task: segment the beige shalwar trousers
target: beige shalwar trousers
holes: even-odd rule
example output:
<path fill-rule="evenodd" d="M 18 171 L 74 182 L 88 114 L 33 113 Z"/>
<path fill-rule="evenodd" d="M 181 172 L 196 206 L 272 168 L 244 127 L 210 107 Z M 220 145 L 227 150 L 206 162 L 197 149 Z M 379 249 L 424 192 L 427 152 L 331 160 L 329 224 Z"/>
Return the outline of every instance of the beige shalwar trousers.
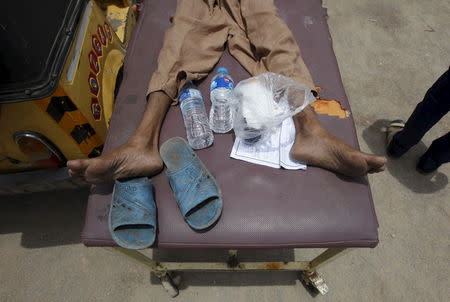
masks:
<path fill-rule="evenodd" d="M 227 45 L 230 53 L 251 75 L 257 75 L 269 71 L 290 77 L 314 90 L 314 85 L 309 72 L 301 56 L 299 48 L 291 32 L 285 23 L 278 15 L 273 0 L 178 0 L 177 7 L 175 14 L 171 19 L 171 27 L 166 31 L 163 45 L 158 58 L 158 65 L 150 81 L 147 94 L 157 91 L 164 91 L 176 104 L 179 91 L 188 80 L 200 80 L 208 75 L 220 58 Z"/>

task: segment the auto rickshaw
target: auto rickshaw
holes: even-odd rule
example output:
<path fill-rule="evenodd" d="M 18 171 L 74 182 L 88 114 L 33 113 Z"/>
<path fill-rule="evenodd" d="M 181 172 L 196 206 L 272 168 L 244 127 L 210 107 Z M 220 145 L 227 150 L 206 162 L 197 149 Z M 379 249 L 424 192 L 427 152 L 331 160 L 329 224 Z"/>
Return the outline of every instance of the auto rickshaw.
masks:
<path fill-rule="evenodd" d="M 127 42 L 137 16 L 138 4 L 131 1 L 69 0 L 46 0 L 42 1 L 8 1 L 3 4 L 0 33 L 0 193 L 22 193 L 77 186 L 81 184 L 69 178 L 65 165 L 67 160 L 100 156 L 107 133 L 114 104 L 114 98 L 120 83 Z"/>

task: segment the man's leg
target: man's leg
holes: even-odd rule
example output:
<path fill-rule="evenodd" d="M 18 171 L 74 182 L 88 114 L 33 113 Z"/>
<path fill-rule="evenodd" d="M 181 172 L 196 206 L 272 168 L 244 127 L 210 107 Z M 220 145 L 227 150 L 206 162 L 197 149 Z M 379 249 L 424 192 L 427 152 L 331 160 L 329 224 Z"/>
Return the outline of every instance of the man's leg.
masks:
<path fill-rule="evenodd" d="M 240 0 L 240 12 L 242 20 L 237 20 L 236 26 L 230 28 L 229 46 L 230 54 L 237 59 L 246 70 L 253 75 L 257 75 L 268 71 L 284 75 L 293 79 L 309 87 L 314 90 L 315 88 L 308 69 L 305 64 L 301 56 L 300 50 L 293 35 L 284 21 L 278 16 L 276 8 L 272 0 Z M 230 0 L 228 2 L 235 2 Z"/>
<path fill-rule="evenodd" d="M 128 140 L 125 144 L 106 153 L 97 158 L 73 160 L 67 162 L 67 166 L 72 177 L 80 178 L 90 183 L 95 184 L 122 178 L 138 176 L 151 176 L 160 172 L 163 166 L 159 153 L 158 146 L 160 130 L 166 113 L 172 101 L 164 92 L 155 92 L 150 95 L 143 118 L 135 133 Z"/>
<path fill-rule="evenodd" d="M 199 80 L 205 77 L 218 61 L 223 51 L 228 31 L 228 27 L 224 15 L 219 8 L 216 1 L 188 0 L 190 1 L 179 1 L 175 15 L 172 19 L 172 25 L 166 32 L 162 48 L 158 58 L 158 69 L 153 73 L 148 90 L 148 103 L 143 117 L 136 131 L 125 144 L 94 159 L 71 160 L 67 164 L 70 174 L 75 177 L 81 178 L 90 183 L 99 183 L 108 182 L 122 178 L 140 176 L 152 176 L 160 172 L 163 166 L 158 149 L 159 134 L 166 113 L 171 103 L 176 102 L 179 90 L 184 83 L 189 80 Z"/>
<path fill-rule="evenodd" d="M 406 153 L 409 149 L 420 141 L 427 131 L 437 123 L 450 109 L 450 70 L 447 70 L 433 85 L 427 92 L 423 100 L 418 104 L 406 123 L 402 131 L 399 132 L 394 135 L 387 149 L 388 154 L 394 157 L 398 157 Z"/>
<path fill-rule="evenodd" d="M 285 23 L 277 14 L 277 10 L 272 0 L 241 0 L 241 13 L 246 25 L 246 34 L 252 47 L 254 62 L 250 60 L 247 51 L 238 51 L 249 47 L 230 47 L 231 54 L 237 58 L 245 68 L 253 74 L 269 71 L 288 76 L 314 89 L 314 85 L 308 70 L 301 57 L 299 48 L 291 32 Z M 309 106 L 294 117 L 296 129 L 296 139 L 291 151 L 291 156 L 310 165 L 317 166 L 344 174 L 354 176 L 383 171 L 386 158 L 363 153 L 351 147 L 343 141 L 330 134 L 319 122 L 312 108 Z M 239 38 L 238 43 L 242 43 L 242 37 Z"/>

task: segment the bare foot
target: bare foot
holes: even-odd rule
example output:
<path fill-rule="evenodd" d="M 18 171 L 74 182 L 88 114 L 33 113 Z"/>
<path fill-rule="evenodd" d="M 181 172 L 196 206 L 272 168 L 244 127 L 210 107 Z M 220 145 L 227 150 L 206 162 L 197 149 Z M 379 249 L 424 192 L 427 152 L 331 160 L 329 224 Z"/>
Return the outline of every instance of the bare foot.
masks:
<path fill-rule="evenodd" d="M 104 183 L 123 178 L 142 176 L 152 176 L 160 172 L 163 168 L 163 164 L 157 149 L 151 150 L 143 146 L 134 145 L 130 143 L 125 144 L 106 153 L 97 158 L 72 160 L 66 162 L 69 169 L 69 173 L 72 177 L 79 178 L 89 183 L 94 184 Z"/>
<path fill-rule="evenodd" d="M 158 91 L 150 94 L 144 114 L 136 131 L 125 144 L 106 153 L 97 158 L 87 159 L 71 160 L 67 162 L 67 166 L 72 177 L 80 178 L 85 181 L 92 184 L 105 183 L 118 179 L 132 177 L 145 176 L 150 177 L 155 175 L 161 171 L 163 167 L 163 163 L 160 157 L 158 149 L 159 135 L 161 127 L 167 111 L 171 103 L 171 99 L 162 91 Z"/>
<path fill-rule="evenodd" d="M 318 121 L 312 113 L 305 109 L 305 112 L 301 112 L 299 117 L 295 117 L 294 120 L 296 127 L 296 136 L 295 141 L 290 153 L 293 158 L 311 165 L 324 168 L 330 170 L 349 176 L 359 176 L 384 171 L 386 162 L 386 158 L 361 152 L 353 148 L 341 140 L 332 135 L 320 125 Z"/>

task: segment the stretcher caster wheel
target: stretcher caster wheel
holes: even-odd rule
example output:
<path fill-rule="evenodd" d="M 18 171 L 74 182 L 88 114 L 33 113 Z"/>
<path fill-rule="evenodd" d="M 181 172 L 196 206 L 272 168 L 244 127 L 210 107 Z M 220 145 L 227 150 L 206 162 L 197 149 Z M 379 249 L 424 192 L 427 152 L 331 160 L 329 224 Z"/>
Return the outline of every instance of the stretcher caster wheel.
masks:
<path fill-rule="evenodd" d="M 171 297 L 176 297 L 179 293 L 178 287 L 177 286 L 174 281 L 168 273 L 167 273 L 160 277 L 160 278 L 162 285 L 167 292 Z M 178 280 L 181 281 L 181 279 Z"/>
<path fill-rule="evenodd" d="M 328 287 L 321 276 L 315 271 L 302 271 L 300 275 L 300 280 L 304 286 L 313 297 L 317 296 L 319 293 L 323 295 L 327 294 L 329 290 Z"/>

